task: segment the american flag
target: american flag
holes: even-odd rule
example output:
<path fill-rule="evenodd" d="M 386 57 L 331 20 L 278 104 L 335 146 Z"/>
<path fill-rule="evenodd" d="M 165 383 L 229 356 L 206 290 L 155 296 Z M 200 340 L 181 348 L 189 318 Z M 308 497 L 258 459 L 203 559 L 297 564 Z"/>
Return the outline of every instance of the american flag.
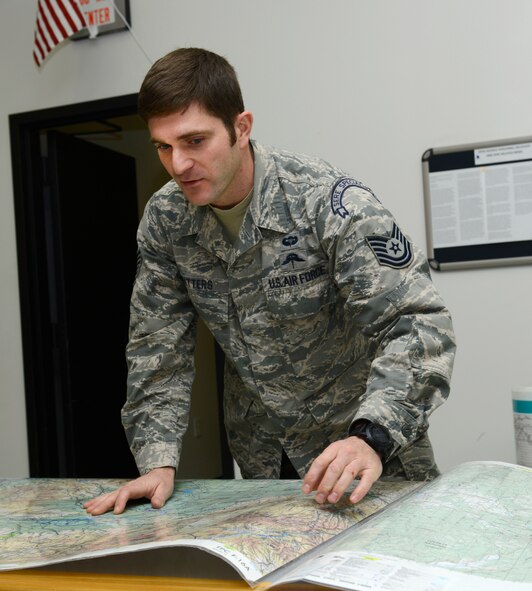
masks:
<path fill-rule="evenodd" d="M 40 67 L 47 56 L 56 46 L 64 40 L 87 26 L 84 16 L 78 4 L 78 0 L 38 0 L 38 6 L 35 32 L 33 56 L 36 64 Z"/>

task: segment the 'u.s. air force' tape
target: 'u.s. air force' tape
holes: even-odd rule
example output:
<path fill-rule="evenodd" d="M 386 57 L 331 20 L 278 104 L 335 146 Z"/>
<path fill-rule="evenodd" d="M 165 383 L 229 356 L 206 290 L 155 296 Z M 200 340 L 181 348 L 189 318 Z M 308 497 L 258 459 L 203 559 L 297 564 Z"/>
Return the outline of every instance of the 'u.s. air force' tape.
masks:
<path fill-rule="evenodd" d="M 394 222 L 392 229 L 391 236 L 366 236 L 366 240 L 380 264 L 394 268 L 403 268 L 408 266 L 412 259 L 412 250 L 410 242 L 406 238 Z"/>

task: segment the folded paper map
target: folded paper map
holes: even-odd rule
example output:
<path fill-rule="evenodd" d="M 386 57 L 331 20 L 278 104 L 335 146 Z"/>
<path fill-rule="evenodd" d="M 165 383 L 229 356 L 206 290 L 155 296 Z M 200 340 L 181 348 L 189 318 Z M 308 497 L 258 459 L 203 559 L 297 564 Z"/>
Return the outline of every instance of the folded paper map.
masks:
<path fill-rule="evenodd" d="M 177 481 L 173 496 L 162 509 L 154 510 L 149 503 L 134 503 L 121 515 L 88 516 L 82 506 L 86 500 L 120 486 L 121 480 L 46 479 L 0 480 L 0 570 L 18 569 L 171 546 L 192 546 L 217 555 L 232 565 L 251 586 L 263 589 L 288 581 L 307 581 L 342 589 L 381 591 L 441 590 L 496 591 L 532 590 L 532 545 L 530 538 L 532 523 L 532 469 L 495 462 L 474 462 L 461 465 L 430 483 L 377 482 L 362 502 L 351 506 L 346 497 L 336 505 L 319 505 L 300 492 L 300 481 L 244 480 L 211 480 Z"/>

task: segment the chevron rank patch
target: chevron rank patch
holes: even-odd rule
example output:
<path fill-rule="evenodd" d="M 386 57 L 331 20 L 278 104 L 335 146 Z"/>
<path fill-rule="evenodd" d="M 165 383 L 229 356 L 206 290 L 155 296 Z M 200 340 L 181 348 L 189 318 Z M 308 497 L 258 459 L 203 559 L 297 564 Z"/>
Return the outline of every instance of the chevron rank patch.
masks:
<path fill-rule="evenodd" d="M 381 265 L 388 266 L 394 268 L 404 268 L 409 265 L 413 257 L 411 245 L 394 222 L 390 236 L 366 236 L 366 240 Z"/>

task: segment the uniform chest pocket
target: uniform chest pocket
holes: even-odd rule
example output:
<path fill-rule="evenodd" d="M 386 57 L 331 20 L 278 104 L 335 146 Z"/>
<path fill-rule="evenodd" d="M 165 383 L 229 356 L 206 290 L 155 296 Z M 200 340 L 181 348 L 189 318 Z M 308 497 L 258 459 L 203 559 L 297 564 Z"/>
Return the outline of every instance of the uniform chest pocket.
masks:
<path fill-rule="evenodd" d="M 264 287 L 269 312 L 272 318 L 272 323 L 277 334 L 296 374 L 304 371 L 304 365 L 308 360 L 312 351 L 319 353 L 326 344 L 335 297 L 335 290 L 327 275 L 326 275 L 316 280 L 301 285 L 278 288 L 271 288 L 271 284 L 266 279 Z"/>
<path fill-rule="evenodd" d="M 280 323 L 289 323 L 295 321 L 307 319 L 319 313 L 333 301 L 334 294 L 330 280 L 327 276 L 322 279 L 301 285 L 290 284 L 290 275 L 282 278 L 280 286 L 271 279 L 263 279 L 263 286 L 268 308 L 273 317 Z"/>

